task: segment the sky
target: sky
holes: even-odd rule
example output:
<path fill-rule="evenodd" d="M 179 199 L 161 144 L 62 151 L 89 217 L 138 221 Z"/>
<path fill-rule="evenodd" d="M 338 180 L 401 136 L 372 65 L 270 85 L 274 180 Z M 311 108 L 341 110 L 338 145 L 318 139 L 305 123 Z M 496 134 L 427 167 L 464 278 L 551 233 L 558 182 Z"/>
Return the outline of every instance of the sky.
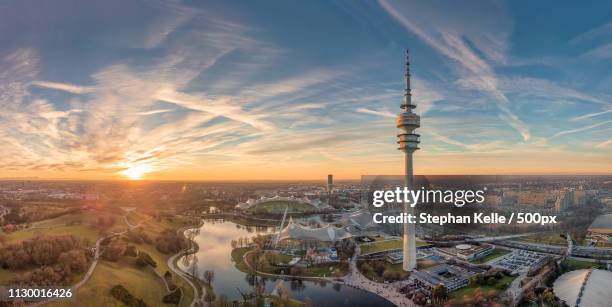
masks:
<path fill-rule="evenodd" d="M 394 122 L 403 98 L 405 49 L 410 48 L 413 101 L 421 118 L 421 149 L 415 153 L 415 174 L 612 174 L 612 3 L 601 1 L 584 2 L 530 1 L 202 1 L 0 1 L 0 178 L 146 179 L 185 180 L 325 179 L 328 173 L 347 180 L 365 174 L 402 174 L 404 157 L 397 149 L 397 129 Z"/>

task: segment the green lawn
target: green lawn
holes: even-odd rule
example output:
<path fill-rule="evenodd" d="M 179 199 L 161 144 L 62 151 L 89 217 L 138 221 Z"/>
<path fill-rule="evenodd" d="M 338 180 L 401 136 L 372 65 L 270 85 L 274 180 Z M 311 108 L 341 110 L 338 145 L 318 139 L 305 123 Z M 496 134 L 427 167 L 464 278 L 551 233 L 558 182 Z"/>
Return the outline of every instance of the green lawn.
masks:
<path fill-rule="evenodd" d="M 329 264 L 313 266 L 306 268 L 300 268 L 299 276 L 310 277 L 342 277 L 349 273 L 349 268 L 348 262 L 345 261 Z M 243 260 L 243 255 L 251 249 L 247 247 L 233 249 L 231 255 L 231 256 L 237 269 L 243 272 L 251 272 L 247 264 Z M 271 274 L 280 274 L 280 269 L 274 265 L 266 264 L 257 268 L 258 271 Z M 283 261 L 287 262 L 293 257 L 285 255 L 282 255 Z M 251 257 L 247 260 L 251 263 L 255 260 Z M 289 274 L 291 273 L 285 270 L 284 274 Z"/>
<path fill-rule="evenodd" d="M 335 263 L 309 267 L 307 268 L 302 268 L 299 276 L 314 277 L 342 277 L 349 273 L 349 266 L 347 262 L 338 262 L 340 263 Z"/>
<path fill-rule="evenodd" d="M 470 287 L 470 286 L 459 289 L 450 293 L 448 298 L 460 302 L 463 300 L 464 296 L 473 297 L 476 289 L 480 288 L 483 293 L 488 293 L 491 289 L 499 292 L 504 291 L 499 289 L 505 289 L 509 287 L 512 282 L 516 277 L 509 276 L 505 276 L 500 279 L 495 281 L 495 283 L 491 285 L 478 285 Z"/>
<path fill-rule="evenodd" d="M 567 245 L 567 240 L 564 238 L 559 235 L 561 234 L 555 233 L 545 233 L 541 234 L 536 234 L 521 238 L 520 241 L 543 244 L 556 245 Z"/>
<path fill-rule="evenodd" d="M 400 279 L 404 279 L 408 277 L 409 273 L 404 271 L 403 272 L 402 263 L 392 264 L 385 261 L 379 262 L 384 264 L 385 268 L 383 272 L 388 271 L 400 274 Z M 369 279 L 373 281 L 381 283 L 384 282 L 383 276 L 378 274 L 373 268 L 367 271 L 362 270 L 361 260 L 358 264 L 358 268 L 361 273 Z M 374 262 L 366 260 L 366 262 L 372 267 Z"/>
<path fill-rule="evenodd" d="M 34 228 L 30 228 L 22 230 L 17 231 L 9 234 L 8 242 L 15 243 L 20 242 L 24 240 L 30 239 L 38 235 L 73 235 L 80 238 L 88 238 L 92 246 L 99 237 L 99 231 L 88 226 L 82 225 L 73 225 L 71 226 L 61 226 L 50 228 L 40 229 Z"/>
<path fill-rule="evenodd" d="M 485 263 L 491 260 L 498 258 L 507 254 L 511 252 L 510 251 L 506 249 L 500 248 L 496 248 L 492 253 L 486 256 L 472 261 L 473 263 L 482 264 L 480 263 Z"/>
<path fill-rule="evenodd" d="M 390 250 L 401 249 L 403 245 L 403 241 L 400 239 L 396 239 L 392 240 L 376 241 L 375 242 L 359 244 L 361 250 L 361 254 L 363 255 Z M 417 241 L 415 246 L 423 246 L 428 244 L 422 241 Z"/>
<path fill-rule="evenodd" d="M 564 271 L 569 271 L 576 270 L 594 268 L 601 268 L 601 269 L 605 268 L 605 265 L 596 263 L 594 262 L 583 261 L 570 259 L 566 259 L 561 262 L 561 267 L 563 267 L 567 269 Z"/>
<path fill-rule="evenodd" d="M 237 248 L 232 250 L 231 255 L 231 257 L 237 269 L 241 271 L 246 273 L 250 273 L 251 271 L 243 260 L 243 255 L 251 249 L 247 247 L 243 247 L 241 248 Z"/>
<path fill-rule="evenodd" d="M 247 210 L 250 212 L 259 212 L 263 211 L 273 213 L 284 213 L 285 209 L 289 206 L 289 212 L 309 212 L 316 211 L 316 208 L 308 204 L 298 202 L 282 201 L 269 201 L 271 202 L 266 202 L 252 207 Z"/>

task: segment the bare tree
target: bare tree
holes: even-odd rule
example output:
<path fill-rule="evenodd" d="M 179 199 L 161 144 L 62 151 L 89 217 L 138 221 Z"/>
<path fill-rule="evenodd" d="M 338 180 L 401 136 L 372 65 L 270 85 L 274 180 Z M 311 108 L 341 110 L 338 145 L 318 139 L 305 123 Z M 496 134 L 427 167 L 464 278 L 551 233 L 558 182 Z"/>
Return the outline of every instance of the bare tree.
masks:
<path fill-rule="evenodd" d="M 212 270 L 206 270 L 203 276 L 207 283 L 210 285 L 214 279 L 215 275 L 215 272 Z"/>

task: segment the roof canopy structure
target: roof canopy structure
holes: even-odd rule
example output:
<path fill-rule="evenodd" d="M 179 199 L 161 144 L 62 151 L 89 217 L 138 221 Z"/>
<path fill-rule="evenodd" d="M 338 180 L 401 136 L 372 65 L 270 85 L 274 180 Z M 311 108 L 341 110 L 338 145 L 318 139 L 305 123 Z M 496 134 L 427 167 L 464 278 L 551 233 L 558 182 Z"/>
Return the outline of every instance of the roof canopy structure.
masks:
<path fill-rule="evenodd" d="M 360 230 L 364 230 L 373 228 L 377 228 L 379 226 L 373 221 L 372 214 L 367 210 L 363 209 L 352 213 L 342 222 L 348 226 L 352 226 L 357 228 Z"/>
<path fill-rule="evenodd" d="M 288 239 L 305 240 L 315 240 L 325 242 L 337 242 L 351 237 L 351 234 L 343 229 L 329 225 L 321 228 L 310 228 L 294 222 L 292 218 L 290 218 L 288 225 L 279 232 L 279 241 Z"/>
<path fill-rule="evenodd" d="M 597 269 L 593 270 L 582 269 L 568 272 L 559 277 L 554 284 L 554 291 L 557 296 L 570 306 L 592 307 L 599 306 L 609 306 L 609 303 L 612 302 L 612 293 L 609 289 L 609 283 L 612 278 L 612 272 Z"/>

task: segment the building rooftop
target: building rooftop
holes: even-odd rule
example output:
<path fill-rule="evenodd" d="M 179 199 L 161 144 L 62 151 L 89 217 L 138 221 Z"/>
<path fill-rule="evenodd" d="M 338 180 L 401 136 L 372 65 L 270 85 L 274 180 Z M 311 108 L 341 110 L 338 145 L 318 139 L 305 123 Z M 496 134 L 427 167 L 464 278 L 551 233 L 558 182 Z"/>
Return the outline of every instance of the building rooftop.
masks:
<path fill-rule="evenodd" d="M 334 242 L 349 238 L 353 235 L 343 229 L 329 225 L 321 228 L 311 228 L 294 222 L 292 218 L 290 218 L 288 225 L 279 232 L 279 242 L 286 239 L 309 240 L 315 240 L 327 242 Z"/>
<path fill-rule="evenodd" d="M 588 229 L 589 232 L 593 232 L 605 234 L 612 234 L 612 214 L 604 214 L 606 215 L 601 215 L 596 218 L 593 222 Z"/>
<path fill-rule="evenodd" d="M 612 279 L 612 272 L 601 270 L 592 270 L 582 269 L 568 272 L 559 277 L 554 284 L 554 291 L 556 296 L 565 301 L 567 305 L 585 307 L 605 306 L 612 302 L 612 291 L 609 291 L 609 283 Z"/>

